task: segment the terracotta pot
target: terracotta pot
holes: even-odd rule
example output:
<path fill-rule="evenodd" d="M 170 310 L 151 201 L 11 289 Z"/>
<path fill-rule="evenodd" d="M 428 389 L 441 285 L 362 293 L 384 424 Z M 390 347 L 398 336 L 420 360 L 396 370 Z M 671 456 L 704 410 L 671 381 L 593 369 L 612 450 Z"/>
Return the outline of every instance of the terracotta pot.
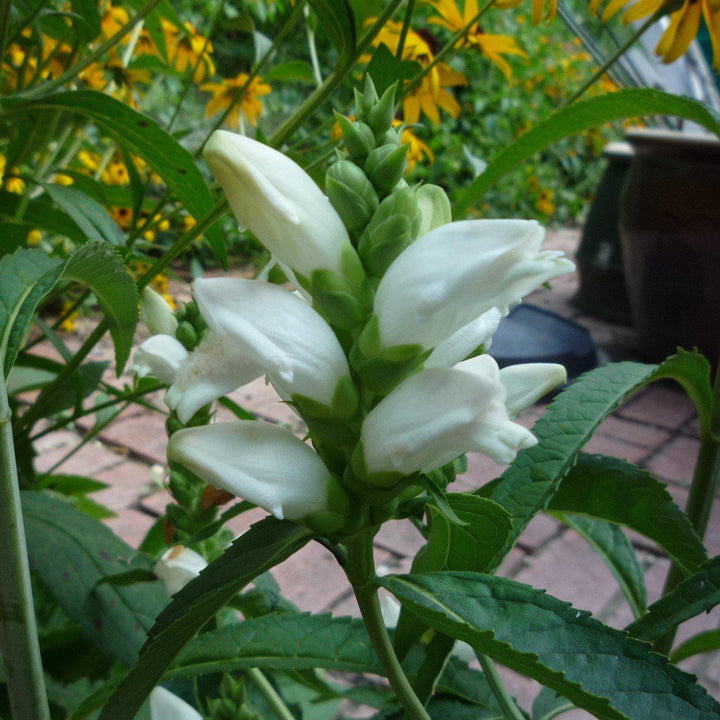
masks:
<path fill-rule="evenodd" d="M 641 353 L 649 359 L 658 361 L 673 353 L 678 346 L 688 349 L 696 346 L 715 364 L 720 350 L 720 142 L 712 137 L 660 130 L 638 130 L 627 133 L 635 152 L 622 197 L 620 225 L 626 281 L 634 323 L 638 334 Z"/>

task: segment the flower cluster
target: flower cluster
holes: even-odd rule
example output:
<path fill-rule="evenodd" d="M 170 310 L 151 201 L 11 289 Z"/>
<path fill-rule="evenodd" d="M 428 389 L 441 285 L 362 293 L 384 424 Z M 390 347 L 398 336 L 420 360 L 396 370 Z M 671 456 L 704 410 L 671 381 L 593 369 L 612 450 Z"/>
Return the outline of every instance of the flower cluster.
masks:
<path fill-rule="evenodd" d="M 393 129 L 394 86 L 379 99 L 370 81 L 357 96 L 356 121 L 339 116 L 347 153 L 328 168 L 325 194 L 301 168 L 281 153 L 246 137 L 218 130 L 207 144 L 204 157 L 224 190 L 239 222 L 256 234 L 296 286 L 298 293 L 257 280 L 222 278 L 195 280 L 193 293 L 205 330 L 186 343 L 171 320 L 156 309 L 147 324 L 161 332 L 142 344 L 135 362 L 170 386 L 165 399 L 181 423 L 191 423 L 196 412 L 224 394 L 263 375 L 306 422 L 312 447 L 280 427 L 250 420 L 181 429 L 170 437 L 168 458 L 214 485 L 262 506 L 277 517 L 300 521 L 323 533 L 349 532 L 392 515 L 401 503 L 453 478 L 453 461 L 468 451 L 481 452 L 502 463 L 510 463 L 518 450 L 535 444 L 534 436 L 512 418 L 566 378 L 562 366 L 547 363 L 500 368 L 486 350 L 503 315 L 528 292 L 574 267 L 561 253 L 541 250 L 544 231 L 535 221 L 477 220 L 451 223 L 449 202 L 441 187 L 412 187 L 403 180 L 407 147 L 401 144 L 401 128 Z"/>

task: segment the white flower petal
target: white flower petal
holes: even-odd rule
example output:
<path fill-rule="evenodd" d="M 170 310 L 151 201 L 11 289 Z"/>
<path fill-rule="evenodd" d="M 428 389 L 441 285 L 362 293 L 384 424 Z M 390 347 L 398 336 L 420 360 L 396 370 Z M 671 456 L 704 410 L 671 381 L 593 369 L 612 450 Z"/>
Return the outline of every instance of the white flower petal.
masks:
<path fill-rule="evenodd" d="M 432 231 L 407 248 L 389 268 L 378 287 L 375 300 L 375 311 L 378 316 L 381 342 L 386 347 L 405 344 L 419 344 L 426 348 L 432 348 L 494 306 L 505 315 L 509 306 L 520 301 L 522 296 L 552 278 L 570 271 L 575 267 L 558 252 L 539 252 L 545 230 L 534 221 L 512 220 L 474 220 L 447 224 Z"/>
<path fill-rule="evenodd" d="M 504 404 L 506 391 L 500 380 L 497 364 L 489 355 L 481 355 L 452 368 L 429 368 L 407 379 L 377 405 L 366 417 L 361 430 L 366 466 L 369 473 L 400 472 L 407 475 L 417 472 L 429 472 L 469 451 L 481 452 L 502 463 L 511 462 L 517 449 L 535 444 L 536 440 L 527 429 L 510 421 Z"/>
<path fill-rule="evenodd" d="M 153 571 L 163 583 L 169 595 L 174 595 L 201 572 L 207 565 L 206 560 L 200 555 L 192 550 L 181 545 L 176 545 L 167 550 L 156 564 Z"/>
<path fill-rule="evenodd" d="M 528 363 L 515 365 L 503 368 L 500 372 L 500 378 L 507 392 L 506 406 L 510 415 L 515 416 L 533 404 L 551 390 L 567 382 L 567 376 L 565 368 L 561 364 L 543 363 Z"/>
<path fill-rule="evenodd" d="M 341 270 L 341 254 L 343 245 L 349 243 L 348 234 L 339 216 L 326 196 L 305 171 L 288 157 L 268 146 L 239 134 L 218 130 L 212 134 L 204 149 L 205 160 L 225 192 L 231 207 L 241 225 L 250 229 L 262 244 L 279 260 L 309 278 L 315 269 Z"/>
<path fill-rule="evenodd" d="M 426 184 L 418 188 L 415 193 L 420 213 L 421 221 L 418 237 L 422 237 L 434 229 L 452 221 L 452 214 L 450 202 L 448 196 L 442 188 L 436 185 Z"/>
<path fill-rule="evenodd" d="M 161 334 L 174 336 L 178 325 L 177 320 L 170 306 L 162 296 L 150 287 L 145 287 L 140 296 L 140 304 L 142 321 L 154 336 Z"/>
<path fill-rule="evenodd" d="M 180 342 L 173 336 L 160 334 L 152 336 L 147 340 L 134 352 L 134 368 L 136 373 L 141 376 L 149 375 L 167 384 L 172 384 L 175 380 L 181 366 L 188 356 L 188 352 Z"/>
<path fill-rule="evenodd" d="M 492 338 L 503 316 L 497 308 L 492 308 L 458 330 L 452 335 L 438 344 L 425 363 L 425 367 L 451 367 L 462 361 L 482 344 L 486 350 L 490 347 Z"/>
<path fill-rule="evenodd" d="M 319 456 L 307 445 L 283 428 L 255 421 L 237 421 L 181 430 L 172 435 L 168 447 L 168 459 L 184 465 L 208 482 L 264 508 L 280 519 L 300 520 L 310 514 L 327 508 L 328 486 L 331 476 Z"/>
<path fill-rule="evenodd" d="M 190 705 L 174 694 L 162 687 L 159 686 L 154 688 L 150 695 L 149 702 L 151 720 L 202 720 L 202 715 Z"/>
<path fill-rule="evenodd" d="M 287 398 L 298 393 L 330 406 L 339 379 L 349 374 L 347 361 L 338 340 L 323 318 L 304 301 L 281 287 L 257 281 L 235 278 L 197 279 L 194 285 L 194 294 L 201 312 L 215 336 L 231 338 L 258 367 L 262 367 L 280 394 Z"/>

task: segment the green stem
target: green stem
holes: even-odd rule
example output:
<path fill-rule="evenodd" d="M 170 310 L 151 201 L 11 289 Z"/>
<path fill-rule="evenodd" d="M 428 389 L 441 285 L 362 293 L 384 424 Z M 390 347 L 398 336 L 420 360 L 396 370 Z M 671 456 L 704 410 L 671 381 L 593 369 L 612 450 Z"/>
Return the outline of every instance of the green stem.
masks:
<path fill-rule="evenodd" d="M 615 50 L 585 83 L 567 100 L 561 103 L 560 108 L 565 107 L 576 101 L 608 71 L 615 63 L 651 26 L 666 13 L 662 7 L 648 18 L 628 40 Z"/>
<path fill-rule="evenodd" d="M 453 638 L 438 632 L 433 637 L 428 645 L 424 659 L 419 669 L 413 689 L 423 704 L 427 703 L 433 692 L 438 680 L 444 669 L 455 642 Z"/>
<path fill-rule="evenodd" d="M 409 31 L 410 26 L 415 7 L 416 0 L 409 0 L 407 5 L 399 39 L 396 53 L 396 57 L 401 60 L 403 55 L 405 45 Z"/>
<path fill-rule="evenodd" d="M 255 685 L 261 693 L 279 720 L 295 720 L 294 716 L 270 682 L 260 669 L 256 668 L 252 668 L 247 673 L 248 677 Z"/>
<path fill-rule="evenodd" d="M 709 427 L 701 429 L 700 447 L 685 511 L 693 527 L 701 540 L 705 537 L 720 478 L 720 362 L 714 380 L 712 412 Z M 666 578 L 663 595 L 672 591 L 683 579 L 685 575 L 673 564 Z M 674 629 L 656 640 L 653 648 L 658 652 L 669 655 L 676 633 Z"/>
<path fill-rule="evenodd" d="M 375 574 L 372 539 L 372 534 L 366 531 L 347 543 L 347 558 L 346 573 L 351 583 L 368 633 L 378 656 L 386 672 L 388 681 L 405 709 L 407 716 L 413 720 L 431 720 L 422 703 L 413 690 L 408 679 L 403 670 L 395 653 L 381 613 L 376 586 L 373 582 Z"/>
<path fill-rule="evenodd" d="M 3 371 L 0 364 L 0 645 L 2 649 L 12 716 L 24 720 L 49 720 L 50 716 L 46 693 L 35 618 L 14 450 L 11 417 Z"/>
<path fill-rule="evenodd" d="M 478 659 L 482 668 L 485 677 L 506 719 L 507 720 L 525 720 L 525 717 L 519 708 L 501 679 L 496 666 L 492 659 L 486 655 L 478 654 Z"/>
<path fill-rule="evenodd" d="M 0 0 L 0 57 L 4 56 L 6 47 L 6 43 L 10 12 L 11 0 Z"/>

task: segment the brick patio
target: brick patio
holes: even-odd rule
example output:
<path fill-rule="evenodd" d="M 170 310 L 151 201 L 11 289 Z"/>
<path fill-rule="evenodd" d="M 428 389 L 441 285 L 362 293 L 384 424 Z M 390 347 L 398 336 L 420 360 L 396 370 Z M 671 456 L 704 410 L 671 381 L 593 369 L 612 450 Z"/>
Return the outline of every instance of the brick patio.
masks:
<path fill-rule="evenodd" d="M 166 440 L 163 414 L 134 406 L 78 452 L 61 461 L 91 428 L 92 422 L 46 436 L 38 449 L 37 468 L 43 471 L 57 465 L 57 472 L 89 474 L 108 484 L 108 488 L 92 496 L 117 514 L 106 523 L 130 544 L 137 545 L 170 499 L 162 484 Z M 666 483 L 678 503 L 684 503 L 699 444 L 697 422 L 693 405 L 681 391 L 669 385 L 656 385 L 642 391 L 603 425 L 588 446 L 588 450 L 623 457 L 646 468 Z M 630 610 L 608 568 L 580 537 L 543 514 L 535 518 L 502 567 L 501 573 L 547 590 L 619 628 L 631 621 Z M 328 551 L 314 543 L 273 572 L 288 597 L 303 609 L 357 615 L 358 611 L 344 579 Z M 614 360 L 637 359 L 633 330 L 584 315 L 571 303 L 579 282 L 576 274 L 554 280 L 552 291 L 540 290 L 529 301 L 568 316 L 590 330 L 603 356 Z M 376 538 L 377 562 L 389 571 L 406 571 L 422 539 L 410 523 L 397 521 L 388 523 Z M 234 399 L 266 420 L 281 423 L 300 433 L 303 425 L 260 379 L 233 394 Z M 658 598 L 669 563 L 652 544 L 636 535 L 631 535 L 645 568 L 650 602 Z M 471 490 L 496 477 L 503 469 L 485 457 L 471 456 L 467 473 L 459 478 L 454 489 Z M 720 655 L 691 658 L 682 667 L 699 675 L 703 684 L 716 696 L 720 695 Z M 535 682 L 507 673 L 513 691 L 527 709 L 539 689 Z M 551 233 L 545 246 L 574 254 L 578 239 L 576 231 L 562 230 Z M 682 639 L 699 630 L 720 627 L 720 614 L 716 611 L 684 624 L 677 636 Z M 716 507 L 706 541 L 711 555 L 720 554 L 720 507 Z M 239 533 L 263 513 L 256 511 L 235 520 L 231 528 Z M 527 413 L 525 423 L 530 425 L 544 410 L 540 404 Z M 110 349 L 107 344 L 99 347 L 92 359 L 108 359 Z M 174 288 L 181 299 L 188 298 L 188 288 L 178 285 Z M 589 717 L 579 712 L 562 716 L 569 718 Z M 160 396 L 153 400 L 162 408 Z"/>

